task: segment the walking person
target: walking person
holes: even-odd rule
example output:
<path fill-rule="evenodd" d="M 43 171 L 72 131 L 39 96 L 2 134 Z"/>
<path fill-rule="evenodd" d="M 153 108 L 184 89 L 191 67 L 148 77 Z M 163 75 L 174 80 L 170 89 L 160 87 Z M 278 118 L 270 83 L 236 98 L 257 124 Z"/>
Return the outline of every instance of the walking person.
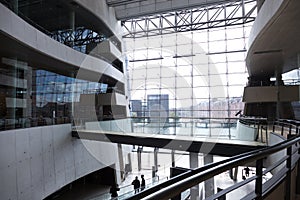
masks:
<path fill-rule="evenodd" d="M 135 194 L 139 192 L 140 185 L 140 181 L 139 181 L 137 176 L 136 176 L 132 183 L 132 184 L 134 187 Z"/>
<path fill-rule="evenodd" d="M 117 190 L 118 192 L 120 189 L 118 186 L 118 184 L 111 186 L 110 191 L 112 199 L 113 199 L 118 196 Z"/>
<path fill-rule="evenodd" d="M 145 182 L 144 175 L 141 175 L 141 190 L 142 192 L 145 188 Z"/>

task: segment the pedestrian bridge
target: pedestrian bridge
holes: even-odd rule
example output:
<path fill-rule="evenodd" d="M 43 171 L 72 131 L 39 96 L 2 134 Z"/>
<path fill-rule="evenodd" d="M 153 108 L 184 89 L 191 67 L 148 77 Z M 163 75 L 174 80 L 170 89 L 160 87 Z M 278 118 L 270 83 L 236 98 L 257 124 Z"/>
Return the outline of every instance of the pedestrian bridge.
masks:
<path fill-rule="evenodd" d="M 81 127 L 73 129 L 72 133 L 73 137 L 80 139 L 123 144 L 153 147 L 175 150 L 201 153 L 224 156 L 231 156 L 266 147 L 268 145 L 262 140 L 253 138 L 252 140 L 248 139 L 244 140 L 240 139 L 237 132 L 236 127 L 200 127 L 178 127 L 158 128 L 152 124 L 148 124 L 143 126 L 131 123 L 130 121 L 124 121 L 113 120 L 115 121 L 93 122 L 89 122 L 85 124 L 85 128 L 81 128 Z M 133 126 L 131 128 L 125 127 L 129 124 Z M 114 124 L 108 124 L 110 123 L 116 123 Z"/>

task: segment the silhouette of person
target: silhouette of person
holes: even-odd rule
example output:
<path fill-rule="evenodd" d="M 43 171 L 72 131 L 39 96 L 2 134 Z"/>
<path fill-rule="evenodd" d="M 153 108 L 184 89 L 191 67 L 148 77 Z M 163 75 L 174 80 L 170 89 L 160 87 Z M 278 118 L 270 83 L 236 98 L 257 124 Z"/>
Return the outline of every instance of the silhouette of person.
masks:
<path fill-rule="evenodd" d="M 250 171 L 249 167 L 245 167 L 247 168 L 244 168 L 246 177 L 249 177 L 249 173 Z"/>
<path fill-rule="evenodd" d="M 134 187 L 135 194 L 139 192 L 140 185 L 140 181 L 139 181 L 137 176 L 136 176 L 132 183 L 132 184 Z"/>
<path fill-rule="evenodd" d="M 145 182 L 144 175 L 141 175 L 141 191 L 145 189 Z"/>
<path fill-rule="evenodd" d="M 116 185 L 111 186 L 110 191 L 112 199 L 113 197 L 117 197 L 118 195 L 117 191 L 121 190 L 120 189 L 118 186 L 118 184 Z"/>

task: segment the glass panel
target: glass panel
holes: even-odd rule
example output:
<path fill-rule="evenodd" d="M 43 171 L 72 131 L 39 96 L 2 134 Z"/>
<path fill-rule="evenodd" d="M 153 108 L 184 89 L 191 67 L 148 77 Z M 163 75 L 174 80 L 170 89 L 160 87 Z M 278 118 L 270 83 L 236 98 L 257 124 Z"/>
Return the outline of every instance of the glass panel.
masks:
<path fill-rule="evenodd" d="M 228 110 L 228 102 L 227 98 L 215 98 L 213 99 L 212 99 L 210 104 L 211 106 L 211 110 L 222 111 Z"/>
<path fill-rule="evenodd" d="M 211 74 L 214 73 L 219 74 L 223 74 L 227 73 L 227 63 L 217 63 L 213 65 L 212 65 L 210 69 L 212 69 L 214 67 L 217 69 L 215 70 L 210 70 L 212 71 Z"/>
<path fill-rule="evenodd" d="M 188 55 L 188 56 L 192 55 L 192 51 L 191 44 L 186 44 L 188 45 L 178 45 L 177 48 L 177 52 L 176 50 L 177 54 L 175 55 L 180 56 L 184 56 Z"/>
<path fill-rule="evenodd" d="M 161 85 L 162 83 L 163 87 L 168 88 L 175 88 L 176 87 L 175 83 L 176 85 L 176 82 L 174 78 L 162 78 L 161 81 Z"/>
<path fill-rule="evenodd" d="M 145 57 L 150 58 L 154 56 L 160 56 L 164 59 L 153 61 L 146 61 L 140 64 L 133 64 L 136 66 L 140 66 L 144 65 L 139 73 L 140 78 L 131 82 L 144 82 L 143 78 L 148 78 L 146 87 L 139 87 L 139 92 L 143 94 L 144 101 L 147 103 L 146 99 L 148 94 L 169 94 L 169 113 L 180 113 L 181 116 L 188 117 L 226 117 L 231 116 L 244 107 L 241 101 L 243 89 L 247 81 L 247 71 L 244 60 L 247 52 L 225 53 L 225 51 L 239 51 L 244 49 L 247 38 L 244 38 L 244 32 L 250 31 L 251 25 L 243 27 L 239 26 L 183 33 L 163 35 L 161 40 L 159 35 L 157 38 L 137 39 L 135 41 L 141 40 L 143 42 L 135 44 L 141 44 L 140 49 L 148 49 L 148 51 L 135 52 L 141 54 L 134 57 Z M 138 74 L 133 71 L 134 78 Z M 207 54 L 208 47 L 211 54 Z M 161 49 L 158 44 L 162 44 Z M 154 46 L 157 48 L 148 48 Z M 175 57 L 179 55 L 183 57 Z M 134 55 L 130 54 L 131 58 Z"/>
<path fill-rule="evenodd" d="M 214 29 L 209 31 L 209 40 L 211 41 L 215 41 L 220 40 L 225 41 L 225 32 L 224 30 L 226 29 L 222 28 L 218 28 L 220 29 Z"/>
<path fill-rule="evenodd" d="M 228 77 L 228 81 L 229 85 L 239 85 L 246 86 L 247 80 L 248 75 L 246 74 L 229 74 Z"/>
<path fill-rule="evenodd" d="M 245 42 L 243 38 L 242 39 L 238 39 L 230 40 L 227 42 L 227 50 L 230 51 L 238 51 L 246 49 L 245 46 Z"/>
<path fill-rule="evenodd" d="M 189 32 L 185 33 L 178 33 L 177 36 L 177 40 L 176 38 L 177 44 L 178 45 L 184 45 L 188 44 L 190 47 L 191 41 L 191 33 Z"/>
<path fill-rule="evenodd" d="M 225 86 L 216 86 L 214 87 L 210 87 L 210 96 L 212 99 L 217 98 L 226 98 L 228 96 L 227 93 L 227 87 Z"/>
<path fill-rule="evenodd" d="M 203 87 L 208 86 L 209 81 L 207 76 L 194 76 L 193 81 L 193 86 L 196 87 Z"/>
<path fill-rule="evenodd" d="M 210 42 L 209 45 L 209 53 L 224 52 L 225 52 L 226 48 L 226 41 L 217 41 L 213 42 Z"/>
<path fill-rule="evenodd" d="M 228 88 L 229 96 L 232 97 L 242 97 L 244 89 L 245 86 L 231 86 L 229 87 Z"/>
<path fill-rule="evenodd" d="M 211 82 L 209 82 L 211 86 L 226 86 L 227 84 L 227 75 L 225 74 L 220 74 L 218 75 L 210 75 L 210 79 L 209 81 Z"/>
<path fill-rule="evenodd" d="M 245 62 L 230 62 L 228 68 L 228 73 L 245 73 L 243 74 L 247 73 L 247 68 L 246 70 Z"/>
<path fill-rule="evenodd" d="M 226 54 L 213 54 L 208 56 L 210 57 L 212 63 L 218 64 L 216 63 L 222 63 L 226 62 Z"/>
<path fill-rule="evenodd" d="M 208 35 L 207 31 L 195 31 L 193 34 L 193 39 L 194 43 L 204 43 L 204 42 L 206 43 L 208 39 Z"/>

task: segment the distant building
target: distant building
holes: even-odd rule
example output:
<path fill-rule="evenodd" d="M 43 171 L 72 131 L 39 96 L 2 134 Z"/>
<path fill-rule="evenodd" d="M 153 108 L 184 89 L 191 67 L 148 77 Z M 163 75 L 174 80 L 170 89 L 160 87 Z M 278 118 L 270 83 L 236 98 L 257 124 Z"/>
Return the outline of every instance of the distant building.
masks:
<path fill-rule="evenodd" d="M 135 116 L 133 117 L 141 117 L 143 116 L 142 101 L 140 100 L 131 100 L 130 102 L 131 112 L 134 113 L 135 113 Z"/>
<path fill-rule="evenodd" d="M 167 94 L 155 94 L 151 95 L 147 95 L 147 104 L 148 116 L 149 116 L 151 121 L 166 121 L 164 120 L 162 120 L 162 118 L 166 118 L 167 121 L 168 116 L 169 118 L 169 95 Z"/>

